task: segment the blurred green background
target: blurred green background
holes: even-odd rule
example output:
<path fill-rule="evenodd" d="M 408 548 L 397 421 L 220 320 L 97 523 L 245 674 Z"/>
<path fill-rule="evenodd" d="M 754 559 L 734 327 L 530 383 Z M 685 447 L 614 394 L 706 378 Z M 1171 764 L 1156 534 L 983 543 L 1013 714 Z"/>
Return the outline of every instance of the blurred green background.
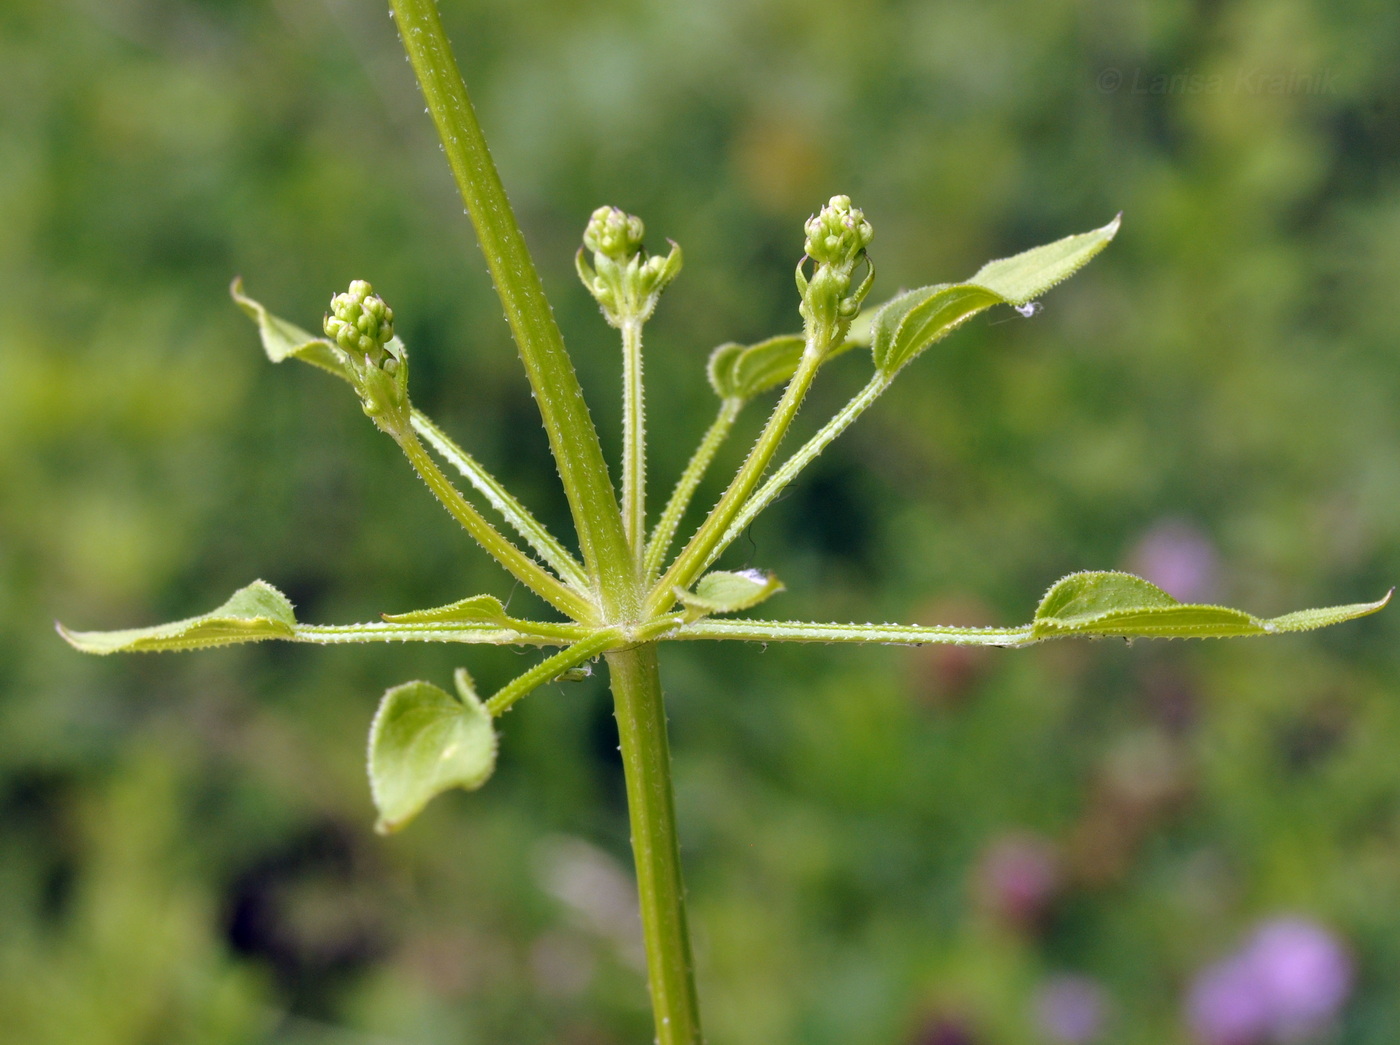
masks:
<path fill-rule="evenodd" d="M 225 289 L 235 273 L 271 308 L 309 327 L 351 278 L 369 278 L 393 305 L 414 358 L 414 398 L 560 531 L 567 518 L 529 393 L 385 8 L 353 0 L 4 0 L 0 29 L 0 620 L 0 1038 L 18 1045 L 636 1044 L 652 1036 L 636 949 L 620 766 L 603 678 L 537 692 L 504 721 L 501 769 L 485 791 L 441 799 L 404 835 L 377 839 L 363 771 L 364 733 L 383 688 L 466 664 L 488 688 L 522 667 L 526 653 L 422 647 L 246 647 L 194 655 L 83 658 L 57 640 L 52 619 L 87 629 L 151 623 L 206 610 L 257 576 L 288 591 L 306 621 L 345 622 L 511 586 L 444 515 L 342 386 L 305 367 L 271 367 Z M 1139 568 L 1185 597 L 1219 598 L 1260 614 L 1377 597 L 1400 577 L 1400 389 L 1395 328 L 1400 267 L 1400 7 L 1389 0 L 887 2 L 444 0 L 446 19 L 611 453 L 618 445 L 618 349 L 573 274 L 571 256 L 591 208 L 614 202 L 685 247 L 687 268 L 663 302 L 647 341 L 655 506 L 715 408 L 701 372 L 710 347 L 794 329 L 801 222 L 833 192 L 849 193 L 876 225 L 877 302 L 902 287 L 967 277 L 984 261 L 1126 215 L 1118 241 L 1028 322 L 1007 312 L 977 319 L 924 358 L 724 560 L 776 569 L 790 590 L 764 610 L 796 618 L 1018 624 L 1051 581 L 1074 568 Z M 1382 1045 L 1400 1032 L 1400 611 L 1278 642 L 1060 644 L 1019 651 L 666 646 L 680 819 L 709 1039 L 725 1045 L 1014 1045 L 1078 1041 L 1192 1043 L 1186 998 L 1194 978 L 1271 917 L 1304 917 L 1332 934 L 1355 969 L 1348 1000 L 1317 1040 Z M 825 372 L 801 420 L 808 430 L 863 383 L 870 363 L 852 352 Z M 701 498 L 711 498 L 760 419 L 754 409 Z"/>

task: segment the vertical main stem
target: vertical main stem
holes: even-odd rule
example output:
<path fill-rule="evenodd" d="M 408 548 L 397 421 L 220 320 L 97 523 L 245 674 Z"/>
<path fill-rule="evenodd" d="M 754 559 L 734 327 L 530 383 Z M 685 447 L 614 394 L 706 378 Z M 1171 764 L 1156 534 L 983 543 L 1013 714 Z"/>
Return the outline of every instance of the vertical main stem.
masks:
<path fill-rule="evenodd" d="M 676 831 L 668 739 L 655 642 L 607 654 L 624 767 L 634 855 L 651 994 L 658 1045 L 702 1045 L 702 1038 L 684 901 L 684 891 Z"/>
<path fill-rule="evenodd" d="M 623 529 L 617 501 L 599 440 L 560 332 L 479 125 L 440 18 L 435 0 L 390 0 L 402 40 L 443 145 L 444 151 L 467 209 L 536 398 L 574 520 L 586 567 L 610 616 L 624 618 L 635 612 L 635 567 Z"/>
<path fill-rule="evenodd" d="M 646 461 L 645 452 L 645 411 L 642 354 L 642 320 L 634 317 L 624 320 L 621 328 L 623 349 L 623 457 L 622 508 L 624 528 L 636 562 L 639 568 L 644 555 L 646 538 L 645 511 Z"/>

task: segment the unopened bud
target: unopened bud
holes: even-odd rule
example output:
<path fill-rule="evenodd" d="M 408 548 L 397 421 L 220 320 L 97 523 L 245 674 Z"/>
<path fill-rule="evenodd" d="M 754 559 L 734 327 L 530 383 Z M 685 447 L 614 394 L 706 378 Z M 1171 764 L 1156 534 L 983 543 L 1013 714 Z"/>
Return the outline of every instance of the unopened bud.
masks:
<path fill-rule="evenodd" d="M 336 295 L 331 302 L 331 309 L 324 322 L 325 333 L 350 355 L 375 357 L 383 354 L 384 346 L 393 338 L 393 312 L 367 281 L 356 280 L 351 283 L 347 292 Z"/>
<path fill-rule="evenodd" d="M 408 422 L 407 355 L 403 345 L 394 335 L 393 312 L 367 281 L 355 280 L 344 293 L 334 296 L 323 329 L 344 354 L 343 362 L 366 412 L 380 428 L 391 434 L 398 434 Z"/>
<path fill-rule="evenodd" d="M 860 210 L 852 207 L 848 196 L 833 196 L 824 208 L 805 223 L 805 256 L 797 267 L 796 279 L 802 299 L 801 312 L 805 320 L 809 343 L 824 353 L 833 349 L 843 340 L 873 283 L 874 269 L 866 249 L 873 239 L 873 229 Z M 867 267 L 865 278 L 853 288 L 855 269 L 863 258 Z M 808 258 L 815 264 L 810 279 L 803 270 Z"/>
<path fill-rule="evenodd" d="M 617 207 L 605 206 L 596 209 L 591 216 L 583 237 L 584 244 L 590 251 L 623 263 L 641 250 L 645 228 L 641 218 L 626 213 Z"/>
<path fill-rule="evenodd" d="M 580 279 L 599 304 L 609 323 L 619 327 L 629 320 L 645 321 L 653 312 L 661 294 L 682 268 L 682 256 L 679 246 L 671 241 L 671 251 L 665 256 L 649 256 L 641 245 L 645 227 L 642 220 L 614 207 L 600 207 L 593 214 L 583 236 L 584 246 L 576 255 L 576 266 Z M 592 266 L 585 258 L 585 251 L 592 251 Z"/>
<path fill-rule="evenodd" d="M 873 239 L 873 228 L 860 210 L 852 207 L 848 196 L 838 195 L 832 197 L 826 206 L 817 214 L 808 219 L 805 225 L 806 239 L 804 246 L 805 253 L 817 263 L 835 266 L 852 266 Z"/>

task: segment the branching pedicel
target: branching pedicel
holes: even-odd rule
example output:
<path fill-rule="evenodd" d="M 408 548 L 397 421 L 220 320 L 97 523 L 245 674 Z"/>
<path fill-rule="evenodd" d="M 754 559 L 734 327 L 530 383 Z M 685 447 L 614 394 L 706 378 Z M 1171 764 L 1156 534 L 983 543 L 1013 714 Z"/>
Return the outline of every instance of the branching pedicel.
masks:
<path fill-rule="evenodd" d="M 925 350 L 986 308 L 1005 304 L 1030 315 L 1034 300 L 1083 266 L 1114 238 L 1120 221 L 985 265 L 966 282 L 910 290 L 874 309 L 863 328 L 855 323 L 874 281 L 871 226 L 845 196 L 836 196 L 806 224 L 804 253 L 796 273 L 803 330 L 750 345 L 723 344 L 709 357 L 708 378 L 719 399 L 719 410 L 649 534 L 646 525 L 642 328 L 682 266 L 679 246 L 663 257 L 645 253 L 642 220 L 607 206 L 593 213 L 576 261 L 580 277 L 622 339 L 624 363 L 622 494 L 619 506 L 574 373 L 478 128 L 431 0 L 395 0 L 401 31 L 487 257 L 544 419 L 579 534 L 582 562 L 409 400 L 410 352 L 394 333 L 392 309 L 362 280 L 334 297 L 320 338 L 276 317 L 233 285 L 232 296 L 257 323 L 265 351 L 274 362 L 297 358 L 348 381 L 375 425 L 396 441 L 433 494 L 488 554 L 560 613 L 561 621 L 518 620 L 491 594 L 360 624 L 315 626 L 297 621 L 290 603 L 273 586 L 257 580 L 208 614 L 160 626 L 115 632 L 59 631 L 75 648 L 92 653 L 191 649 L 270 639 L 315 643 L 410 641 L 533 645 L 559 649 L 484 700 L 464 668 L 456 673 L 454 694 L 420 680 L 387 691 L 370 728 L 369 772 L 380 832 L 396 831 L 447 788 L 479 788 L 491 774 L 497 753 L 493 720 L 533 690 L 607 656 L 621 738 L 658 1042 L 668 1045 L 701 1041 L 675 836 L 669 761 L 654 646 L 670 639 L 1021 646 L 1066 636 L 1231 637 L 1309 630 L 1376 612 L 1390 600 L 1297 612 L 1267 621 L 1224 607 L 1183 604 L 1145 580 L 1118 572 L 1075 573 L 1050 586 L 1028 625 L 1000 628 L 778 621 L 732 617 L 783 590 L 771 573 L 709 569 L 751 522 Z M 781 386 L 784 390 L 750 453 L 697 531 L 668 563 L 674 539 L 703 475 L 747 403 Z M 873 365 L 867 385 L 803 445 L 772 468 L 787 430 L 824 362 L 853 348 L 869 349 Z M 499 530 L 447 477 L 428 447 L 456 471 L 522 542 Z"/>

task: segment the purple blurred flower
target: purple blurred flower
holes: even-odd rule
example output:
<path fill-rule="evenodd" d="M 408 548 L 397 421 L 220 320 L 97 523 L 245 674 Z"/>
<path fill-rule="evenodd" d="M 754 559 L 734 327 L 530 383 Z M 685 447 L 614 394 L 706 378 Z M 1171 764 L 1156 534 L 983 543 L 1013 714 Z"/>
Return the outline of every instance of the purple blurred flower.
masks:
<path fill-rule="evenodd" d="M 1042 1031 L 1053 1040 L 1068 1045 L 1084 1045 L 1097 1039 L 1102 1031 L 1107 1005 L 1105 992 L 1098 982 L 1088 977 L 1079 975 L 1060 975 L 1047 980 L 1036 995 L 1035 1006 L 1036 1021 Z"/>
<path fill-rule="evenodd" d="M 1208 967 L 1198 974 L 1190 990 L 1187 1003 L 1188 1021 L 1196 1038 L 1204 1045 L 1256 1045 L 1263 1042 L 1271 1026 L 1271 1013 L 1267 996 L 1260 988 L 1252 966 L 1243 956 L 1234 956 Z"/>
<path fill-rule="evenodd" d="M 1156 523 L 1142 535 L 1128 557 L 1128 569 L 1157 585 L 1182 602 L 1209 601 L 1217 596 L 1219 566 L 1218 556 L 1213 544 L 1201 530 L 1189 523 L 1178 519 L 1167 519 Z"/>
<path fill-rule="evenodd" d="M 1302 918 L 1281 918 L 1266 923 L 1254 935 L 1245 954 L 1254 967 L 1261 989 L 1272 1004 L 1276 1039 L 1289 1040 L 1314 1032 L 1332 1020 L 1348 996 L 1352 982 L 1352 966 L 1349 956 L 1334 936 L 1321 926 Z"/>
<path fill-rule="evenodd" d="M 1239 952 L 1203 970 L 1194 981 L 1187 1002 L 1189 1023 L 1202 1045 L 1256 1045 L 1299 1041 L 1325 1028 L 1335 1017 L 1351 991 L 1353 970 L 1350 958 L 1336 937 L 1318 924 L 1301 918 L 1278 918 L 1262 924 Z"/>
<path fill-rule="evenodd" d="M 931 1019 L 915 1036 L 914 1045 L 976 1045 L 976 1039 L 969 1028 L 960 1020 L 944 1017 Z"/>
<path fill-rule="evenodd" d="M 978 864 L 977 887 L 986 904 L 1000 920 L 1021 928 L 1035 928 L 1061 887 L 1060 861 L 1053 843 L 1037 835 L 1029 833 L 1011 833 L 1003 836 L 989 845 Z"/>

